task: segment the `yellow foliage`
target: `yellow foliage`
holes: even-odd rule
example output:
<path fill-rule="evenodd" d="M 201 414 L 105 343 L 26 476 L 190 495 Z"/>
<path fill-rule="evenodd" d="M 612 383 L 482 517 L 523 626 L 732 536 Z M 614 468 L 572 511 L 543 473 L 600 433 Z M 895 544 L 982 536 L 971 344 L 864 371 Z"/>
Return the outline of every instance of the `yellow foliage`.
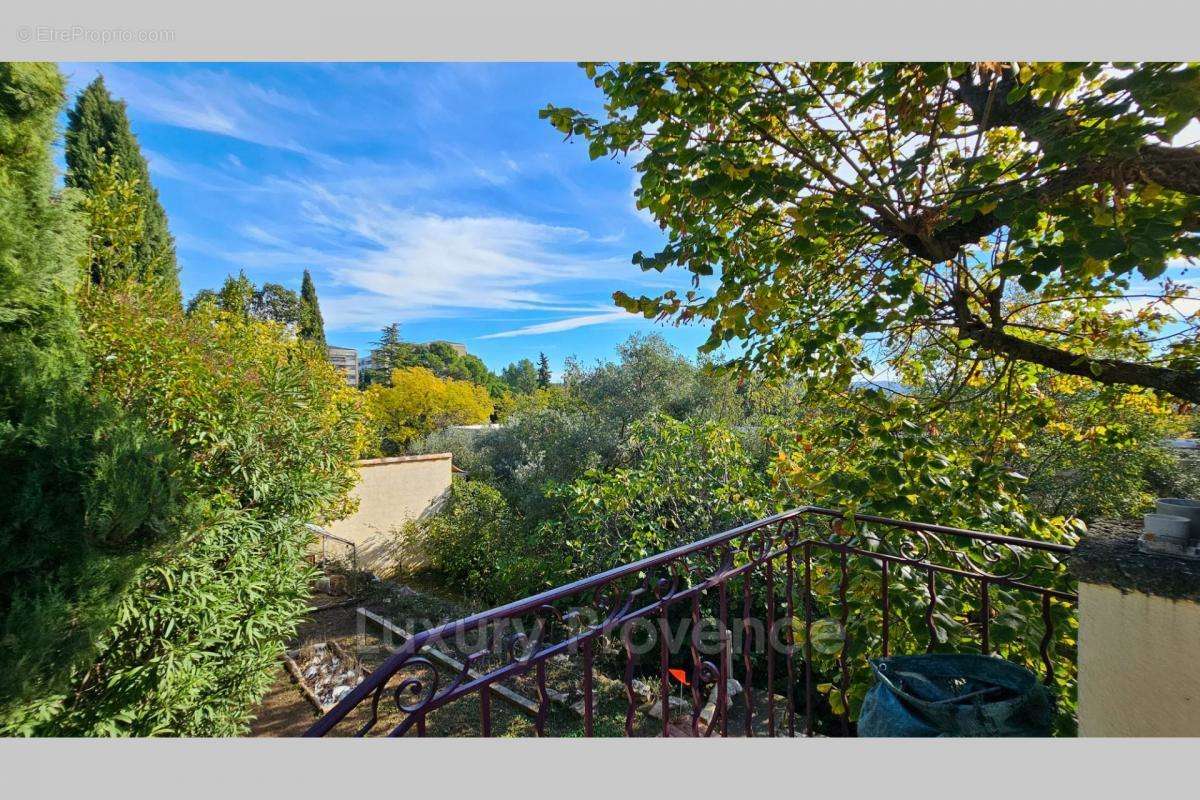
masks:
<path fill-rule="evenodd" d="M 350 492 L 358 478 L 352 464 L 363 446 L 365 432 L 359 392 L 347 386 L 319 348 L 298 339 L 279 324 L 253 321 L 208 306 L 186 316 L 175 297 L 151 287 L 124 280 L 90 293 L 81 303 L 92 364 L 91 391 L 141 416 L 153 430 L 171 438 L 186 456 L 191 478 L 217 505 L 268 510 L 272 514 L 287 513 L 304 520 L 336 519 L 354 508 Z"/>
<path fill-rule="evenodd" d="M 409 367 L 393 370 L 390 386 L 372 385 L 365 393 L 367 415 L 379 432 L 381 440 L 390 441 L 395 446 L 402 445 L 414 438 L 450 425 L 482 423 L 488 421 L 495 408 L 486 388 L 467 381 L 440 378 L 425 367 Z"/>

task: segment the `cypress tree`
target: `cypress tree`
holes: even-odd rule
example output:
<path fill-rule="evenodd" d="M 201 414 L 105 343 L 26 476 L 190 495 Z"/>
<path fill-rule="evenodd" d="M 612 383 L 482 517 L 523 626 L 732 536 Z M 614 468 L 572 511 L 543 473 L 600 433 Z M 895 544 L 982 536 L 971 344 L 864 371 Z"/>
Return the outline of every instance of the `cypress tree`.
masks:
<path fill-rule="evenodd" d="M 538 386 L 543 389 L 549 387 L 552 375 L 548 359 L 545 352 L 539 353 L 538 374 Z"/>
<path fill-rule="evenodd" d="M 54 191 L 55 172 L 50 149 L 57 133 L 56 118 L 65 96 L 63 78 L 52 64 L 0 63 L 0 493 L 5 507 L 0 519 L 0 676 L 0 732 L 11 726 L 16 704 L 34 692 L 41 676 L 27 673 L 44 670 L 61 656 L 52 641 L 71 634 L 58 620 L 70 614 L 53 574 L 53 559 L 64 554 L 55 544 L 79 529 L 79 501 L 65 486 L 76 477 L 67 470 L 76 463 L 56 418 L 71 415 L 72 401 L 80 395 L 86 376 L 74 299 L 82 250 L 82 232 L 68 202 Z"/>
<path fill-rule="evenodd" d="M 55 191 L 53 152 L 59 111 L 65 99 L 65 81 L 53 64 L 0 63 L 0 493 L 5 511 L 0 516 L 0 677 L 0 735 L 28 732 L 47 708 L 56 707 L 55 695 L 88 664 L 99 636 L 112 624 L 119 607 L 120 589 L 140 564 L 136 540 L 153 508 L 171 514 L 170 502 L 154 490 L 168 472 L 157 469 L 164 452 L 135 424 L 127 424 L 86 394 L 89 373 L 75 301 L 83 262 L 83 225 L 69 197 Z"/>
<path fill-rule="evenodd" d="M 165 290 L 181 297 L 174 241 L 170 233 L 166 214 L 159 201 L 158 194 L 150 180 L 149 168 L 128 122 L 125 103 L 111 97 L 100 75 L 80 93 L 73 108 L 69 111 L 65 153 L 67 166 L 66 185 L 90 193 L 100 190 L 104 184 L 107 170 L 115 163 L 120 173 L 119 178 L 136 184 L 136 195 L 141 208 L 141 228 L 133 257 L 137 263 L 130 265 L 129 272 L 136 275 L 152 275 L 160 279 Z"/>
<path fill-rule="evenodd" d="M 0 432 L 15 424 L 19 429 L 25 414 L 47 414 L 50 386 L 81 386 L 83 378 L 78 326 L 73 296 L 79 280 L 79 262 L 82 252 L 82 232 L 78 217 L 54 191 L 55 170 L 50 149 L 57 134 L 56 117 L 64 98 L 62 76 L 52 64 L 0 63 Z"/>
<path fill-rule="evenodd" d="M 326 345 L 323 320 L 315 287 L 309 272 L 306 268 L 303 275 L 300 297 L 300 318 L 299 337 L 314 342 L 324 349 Z"/>

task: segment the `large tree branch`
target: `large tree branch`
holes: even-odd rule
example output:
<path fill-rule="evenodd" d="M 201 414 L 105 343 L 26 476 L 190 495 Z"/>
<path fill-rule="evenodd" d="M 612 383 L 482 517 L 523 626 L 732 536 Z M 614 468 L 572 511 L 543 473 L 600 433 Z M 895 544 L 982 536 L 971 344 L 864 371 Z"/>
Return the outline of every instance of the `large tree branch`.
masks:
<path fill-rule="evenodd" d="M 1028 140 L 1045 144 L 1062 139 L 1079 131 L 1072 118 L 1060 109 L 1039 105 L 1028 92 L 1012 102 L 1007 101 L 1008 93 L 1019 86 L 1012 75 L 1005 74 L 991 90 L 997 96 L 988 107 L 989 86 L 972 81 L 969 75 L 956 82 L 955 96 L 969 108 L 976 124 L 985 130 L 1000 127 L 1016 127 Z M 1131 153 L 1117 154 L 1092 162 L 1086 172 L 1126 183 L 1156 183 L 1168 189 L 1191 195 L 1200 195 L 1200 147 L 1170 147 L 1146 142 Z"/>
<path fill-rule="evenodd" d="M 1084 377 L 1107 385 L 1132 385 L 1159 390 L 1184 400 L 1200 403 L 1200 371 L 1187 371 L 1137 362 L 1105 358 L 1094 358 L 1024 339 L 1004 331 L 1003 327 L 990 326 L 970 310 L 965 292 L 959 291 L 950 300 L 960 337 L 975 342 L 977 346 L 989 352 L 1040 365 L 1062 373 Z"/>
<path fill-rule="evenodd" d="M 1004 201 L 1024 198 L 1040 204 L 1053 202 L 1081 187 L 1096 184 L 1119 186 L 1154 183 L 1171 190 L 1200 197 L 1200 147 L 1171 147 L 1148 143 L 1131 152 L 1117 153 L 1085 161 L 1053 173 L 1036 184 L 1019 188 L 994 199 Z M 985 130 L 1000 127 L 1015 127 L 1029 140 L 1044 144 L 1070 135 L 1077 130 L 1074 121 L 1061 110 L 1039 105 L 1028 93 L 1010 103 L 1006 98 L 1017 83 L 1007 74 L 992 87 L 982 82 L 976 83 L 968 76 L 955 83 L 954 96 L 970 110 L 976 124 Z M 1002 227 L 1004 222 L 993 213 L 976 214 L 969 220 L 940 225 L 928 215 L 905 219 L 900 226 L 882 218 L 873 222 L 879 230 L 895 237 L 913 255 L 931 261 L 949 260 L 961 250 Z"/>
<path fill-rule="evenodd" d="M 927 214 L 909 218 L 903 221 L 908 226 L 902 228 L 881 217 L 876 224 L 877 228 L 894 237 L 915 256 L 934 262 L 950 260 L 965 246 L 973 244 L 1001 228 L 1005 223 L 994 213 L 978 213 L 970 219 L 940 226 Z M 997 201 L 1010 201 L 1022 198 L 1037 204 L 1048 204 L 1083 186 L 1104 182 L 1115 183 L 1127 183 L 1131 174 L 1128 164 L 1103 161 L 1091 161 L 1063 170 L 1043 179 L 1037 185 L 1022 187 L 1006 192 L 996 197 Z M 1158 174 L 1173 169 L 1176 158 L 1173 154 L 1163 161 L 1153 158 L 1147 160 L 1140 175 Z M 1200 169 L 1200 150 L 1195 157 L 1196 166 Z M 1198 173 L 1196 194 L 1200 194 L 1200 173 Z M 943 214 L 945 209 L 937 209 L 934 213 Z"/>

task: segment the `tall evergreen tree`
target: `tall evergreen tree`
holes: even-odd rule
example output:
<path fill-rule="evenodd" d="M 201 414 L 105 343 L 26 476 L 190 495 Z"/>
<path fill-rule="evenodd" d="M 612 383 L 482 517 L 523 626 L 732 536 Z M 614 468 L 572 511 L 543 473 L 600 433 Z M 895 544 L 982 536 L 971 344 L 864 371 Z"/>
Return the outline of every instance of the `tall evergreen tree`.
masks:
<path fill-rule="evenodd" d="M 364 385 L 380 384 L 389 385 L 392 370 L 404 365 L 410 345 L 402 341 L 399 323 L 394 322 L 381 329 L 380 338 L 375 342 L 371 352 L 371 368 L 363 373 L 361 378 Z"/>
<path fill-rule="evenodd" d="M 66 137 L 67 186 L 78 188 L 90 194 L 101 190 L 105 184 L 107 172 L 115 164 L 120 173 L 119 178 L 134 185 L 137 201 L 141 208 L 139 237 L 132 256 L 136 263 L 130 265 L 129 274 L 156 276 L 167 291 L 180 295 L 174 240 L 170 233 L 166 214 L 159 201 L 158 195 L 150 180 L 149 168 L 128 122 L 125 103 L 111 97 L 101 75 L 81 92 L 69 113 Z"/>
<path fill-rule="evenodd" d="M 50 150 L 57 133 L 56 118 L 63 99 L 63 78 L 53 65 L 0 62 L 0 442 L 20 427 L 25 414 L 40 415 L 49 411 L 44 393 L 50 385 L 79 384 L 82 380 L 77 318 L 72 297 L 78 282 L 82 240 L 78 219 L 54 192 L 55 171 Z"/>
<path fill-rule="evenodd" d="M 539 388 L 548 388 L 551 382 L 552 375 L 548 359 L 544 352 L 540 352 L 537 372 L 538 376 L 538 384 Z"/>
<path fill-rule="evenodd" d="M 315 342 L 322 347 L 326 347 L 326 342 L 323 324 L 323 320 L 315 287 L 308 269 L 304 270 L 300 296 L 299 336 L 304 339 Z"/>
<path fill-rule="evenodd" d="M 164 527 L 171 501 L 156 491 L 166 473 L 158 470 L 163 452 L 138 425 L 116 418 L 109 407 L 85 395 L 88 368 L 75 303 L 84 251 L 81 218 L 56 190 L 52 145 L 58 134 L 57 118 L 65 97 L 65 81 L 53 64 L 0 63 L 0 493 L 4 510 L 0 517 L 0 677 L 0 736 L 26 731 L 45 709 L 63 701 L 53 696 L 89 662 L 99 637 L 116 616 L 121 588 L 138 567 L 140 548 Z M 40 710 L 27 702 L 39 697 L 45 702 Z"/>

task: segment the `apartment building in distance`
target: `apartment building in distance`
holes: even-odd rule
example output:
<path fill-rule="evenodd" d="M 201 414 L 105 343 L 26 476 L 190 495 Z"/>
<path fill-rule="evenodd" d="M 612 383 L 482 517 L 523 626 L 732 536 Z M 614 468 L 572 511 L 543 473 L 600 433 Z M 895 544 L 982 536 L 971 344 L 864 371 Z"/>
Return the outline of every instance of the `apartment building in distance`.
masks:
<path fill-rule="evenodd" d="M 468 354 L 466 345 L 462 343 L 443 340 L 437 340 L 427 343 L 431 345 L 438 344 L 447 345 L 459 355 L 464 356 Z"/>
<path fill-rule="evenodd" d="M 358 388 L 360 376 L 359 363 L 356 350 L 352 348 L 341 347 L 330 345 L 326 347 L 328 359 L 343 376 L 348 386 Z"/>

